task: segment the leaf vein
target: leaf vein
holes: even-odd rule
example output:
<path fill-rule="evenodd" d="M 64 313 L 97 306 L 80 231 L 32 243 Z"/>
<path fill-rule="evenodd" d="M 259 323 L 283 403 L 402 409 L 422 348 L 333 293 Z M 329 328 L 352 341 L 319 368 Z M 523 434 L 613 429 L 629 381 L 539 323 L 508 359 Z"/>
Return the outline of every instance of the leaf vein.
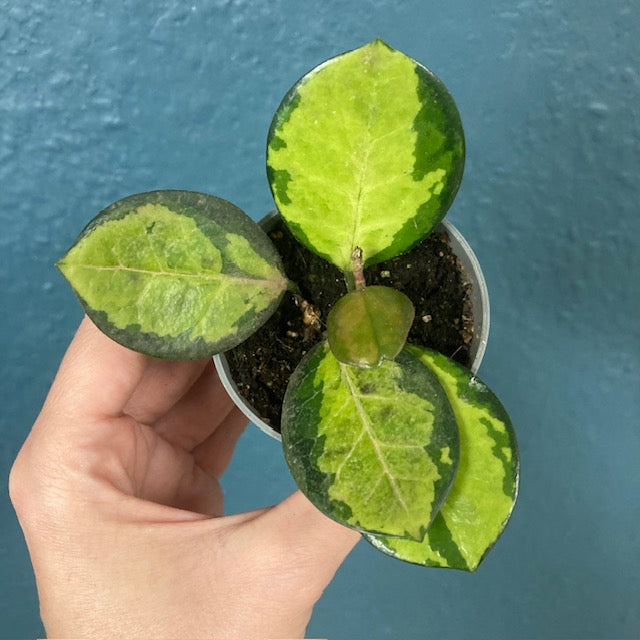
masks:
<path fill-rule="evenodd" d="M 369 504 L 368 503 L 373 496 L 384 478 L 384 475 L 381 475 L 374 484 L 372 488 L 366 497 L 362 502 L 363 505 Z"/>
<path fill-rule="evenodd" d="M 335 472 L 336 478 L 339 478 L 341 472 L 344 466 L 354 453 L 357 446 L 362 439 L 365 433 L 365 429 L 363 428 L 358 436 L 355 440 L 350 450 L 341 462 Z"/>

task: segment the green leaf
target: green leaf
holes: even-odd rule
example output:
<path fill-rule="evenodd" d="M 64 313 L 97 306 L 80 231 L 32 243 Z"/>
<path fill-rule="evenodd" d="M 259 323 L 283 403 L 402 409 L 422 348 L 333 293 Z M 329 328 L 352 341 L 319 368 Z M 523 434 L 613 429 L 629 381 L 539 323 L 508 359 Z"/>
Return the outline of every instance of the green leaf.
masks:
<path fill-rule="evenodd" d="M 444 84 L 423 66 L 380 40 L 376 40 L 360 48 L 338 56 L 320 65 L 303 77 L 288 93 L 275 114 L 268 137 L 267 172 L 276 204 L 292 231 L 303 244 L 345 271 L 349 269 L 351 252 L 357 246 L 362 247 L 366 265 L 390 258 L 412 247 L 443 218 L 456 193 L 462 177 L 464 161 L 464 136 L 458 111 Z"/>
<path fill-rule="evenodd" d="M 366 369 L 343 365 L 333 356 L 326 343 L 321 343 L 307 354 L 292 376 L 284 399 L 282 425 L 283 447 L 286 461 L 298 486 L 314 505 L 331 518 L 355 529 L 421 540 L 448 492 L 454 478 L 459 454 L 457 426 L 445 394 L 436 377 L 415 357 L 403 350 L 394 361 L 385 361 L 378 368 Z"/>
<path fill-rule="evenodd" d="M 406 295 L 390 287 L 378 286 L 372 286 L 347 294 L 338 300 L 327 317 L 327 335 L 330 348 L 335 357 L 342 363 L 362 367 L 374 367 L 379 365 L 383 359 L 394 359 L 404 346 L 415 314 L 414 306 Z"/>
<path fill-rule="evenodd" d="M 421 543 L 384 537 L 364 536 L 377 548 L 397 558 L 417 564 L 474 571 L 501 534 L 510 518 L 517 495 L 519 475 L 519 457 L 515 433 L 505 409 L 491 390 L 474 375 L 459 364 L 433 351 L 416 347 L 407 347 L 431 371 L 436 374 L 446 392 L 457 418 L 460 434 L 460 462 L 454 485 Z"/>
<path fill-rule="evenodd" d="M 76 293 L 87 314 L 104 333 L 129 348 L 158 357 L 181 359 L 201 358 L 233 347 L 257 330 L 275 310 L 288 282 L 282 274 L 280 259 L 266 234 L 238 208 L 228 202 L 210 195 L 180 191 L 156 191 L 131 196 L 110 205 L 85 228 L 69 251 L 57 265 Z"/>

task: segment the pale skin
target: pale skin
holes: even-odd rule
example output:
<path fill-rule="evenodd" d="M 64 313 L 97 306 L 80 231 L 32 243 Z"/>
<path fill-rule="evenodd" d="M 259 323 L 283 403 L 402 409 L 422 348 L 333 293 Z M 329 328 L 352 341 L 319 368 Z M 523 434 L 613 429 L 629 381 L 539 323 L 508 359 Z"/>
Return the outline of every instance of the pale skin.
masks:
<path fill-rule="evenodd" d="M 86 317 L 67 351 L 45 403 L 12 468 L 8 488 L 25 536 L 35 573 L 43 621 L 49 638 L 203 638 L 238 639 L 303 637 L 314 605 L 360 536 L 325 517 L 298 491 L 277 505 L 251 512 L 223 517 L 223 497 L 219 482 L 247 421 L 226 394 L 209 361 L 171 362 L 147 357 L 124 348 L 102 335 Z"/>

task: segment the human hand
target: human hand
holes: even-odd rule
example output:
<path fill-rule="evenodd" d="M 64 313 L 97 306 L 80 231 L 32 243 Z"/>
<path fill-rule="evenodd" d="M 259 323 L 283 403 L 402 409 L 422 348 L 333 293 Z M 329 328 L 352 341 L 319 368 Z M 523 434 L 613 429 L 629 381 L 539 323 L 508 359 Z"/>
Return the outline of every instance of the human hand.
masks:
<path fill-rule="evenodd" d="M 16 460 L 10 475 L 10 494 L 24 532 L 36 576 L 42 618 L 49 637 L 132 638 L 302 638 L 313 606 L 360 535 L 326 518 L 298 491 L 275 507 L 224 517 L 220 480 L 246 422 L 224 390 L 210 361 L 174 362 L 150 358 L 124 348 L 103 335 L 85 318 L 68 350 L 42 410 Z"/>

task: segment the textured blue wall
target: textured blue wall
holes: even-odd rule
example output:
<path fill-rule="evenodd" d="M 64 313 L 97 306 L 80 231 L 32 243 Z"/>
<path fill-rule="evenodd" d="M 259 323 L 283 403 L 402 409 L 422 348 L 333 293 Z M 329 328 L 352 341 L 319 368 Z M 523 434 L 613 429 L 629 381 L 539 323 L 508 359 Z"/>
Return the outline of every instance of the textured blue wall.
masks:
<path fill-rule="evenodd" d="M 0 213 L 1 369 L 0 463 L 3 479 L 31 424 L 81 314 L 74 297 L 52 266 L 87 220 L 107 204 L 130 193 L 161 187 L 203 190 L 232 200 L 257 219 L 272 207 L 264 173 L 264 142 L 271 115 L 288 86 L 319 61 L 379 36 L 429 66 L 447 83 L 459 106 L 467 134 L 468 156 L 465 180 L 450 215 L 474 247 L 484 267 L 492 299 L 492 332 L 482 374 L 508 406 L 519 434 L 523 464 L 520 501 L 504 537 L 475 575 L 422 569 L 387 559 L 361 542 L 317 607 L 309 635 L 356 639 L 447 637 L 463 638 L 636 637 L 640 632 L 640 405 L 640 278 L 638 240 L 640 233 L 638 170 L 640 166 L 640 5 L 633 1 L 445 3 L 423 0 L 207 0 L 142 2 L 138 0 L 0 0 Z M 29 559 L 3 485 L 0 495 L 0 636 L 21 637 L 42 634 Z M 277 501 L 293 489 L 276 444 L 252 427 L 243 438 L 226 481 L 229 509 L 239 510 Z"/>

